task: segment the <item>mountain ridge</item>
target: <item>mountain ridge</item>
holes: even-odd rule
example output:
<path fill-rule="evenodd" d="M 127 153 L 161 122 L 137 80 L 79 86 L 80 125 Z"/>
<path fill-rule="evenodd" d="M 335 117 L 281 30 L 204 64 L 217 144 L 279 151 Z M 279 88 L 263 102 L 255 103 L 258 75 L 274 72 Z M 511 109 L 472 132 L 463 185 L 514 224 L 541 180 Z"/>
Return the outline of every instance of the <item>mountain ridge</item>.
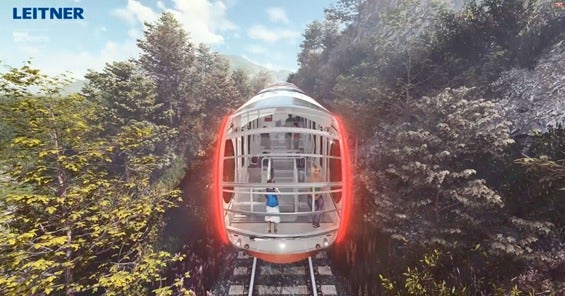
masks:
<path fill-rule="evenodd" d="M 239 69 L 245 71 L 248 75 L 252 76 L 261 72 L 269 72 L 274 80 L 273 82 L 286 82 L 288 77 L 292 72 L 288 70 L 273 70 L 261 65 L 252 62 L 244 57 L 236 55 L 229 55 L 219 53 L 220 56 L 228 61 L 230 71 L 234 71 Z M 83 78 L 84 79 L 77 79 L 63 89 L 63 94 L 81 93 L 80 92 L 83 86 L 87 83 L 87 79 Z"/>
<path fill-rule="evenodd" d="M 230 66 L 230 70 L 232 71 L 240 69 L 250 75 L 256 74 L 260 72 L 270 72 L 275 82 L 286 82 L 289 75 L 292 71 L 283 69 L 277 70 L 273 70 L 261 65 L 255 63 L 251 61 L 244 57 L 237 55 L 224 54 L 220 54 L 221 57 L 225 58 L 228 62 Z"/>

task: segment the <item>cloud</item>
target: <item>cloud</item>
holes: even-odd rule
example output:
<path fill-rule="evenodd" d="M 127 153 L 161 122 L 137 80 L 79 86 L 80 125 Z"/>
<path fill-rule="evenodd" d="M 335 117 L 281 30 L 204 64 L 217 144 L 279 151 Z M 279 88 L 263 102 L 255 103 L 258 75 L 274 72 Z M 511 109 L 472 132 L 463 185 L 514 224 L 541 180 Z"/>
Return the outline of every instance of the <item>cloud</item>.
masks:
<path fill-rule="evenodd" d="M 175 7 L 171 10 L 182 24 L 184 29 L 189 32 L 192 40 L 196 43 L 205 43 L 210 45 L 215 44 L 221 44 L 225 41 L 221 33 L 228 31 L 237 29 L 236 25 L 227 19 L 226 15 L 227 7 L 224 2 L 218 1 L 211 3 L 207 0 L 173 0 Z"/>
<path fill-rule="evenodd" d="M 99 51 L 94 53 L 89 51 L 72 52 L 67 50 L 45 53 L 39 53 L 34 55 L 33 62 L 34 67 L 40 68 L 44 72 L 51 75 L 58 75 L 69 71 L 71 76 L 78 79 L 82 79 L 86 73 L 88 68 L 97 71 L 101 71 L 106 63 L 110 63 L 116 61 L 123 61 L 139 55 L 139 50 L 133 41 L 130 40 L 119 43 L 110 41 L 106 42 L 103 48 Z"/>
<path fill-rule="evenodd" d="M 157 5 L 159 9 L 164 10 L 166 9 L 166 7 L 163 2 L 159 0 L 158 2 L 157 0 Z"/>
<path fill-rule="evenodd" d="M 269 29 L 261 25 L 256 25 L 250 28 L 249 28 L 247 32 L 249 37 L 253 39 L 260 40 L 270 43 L 274 43 L 280 40 L 295 40 L 299 38 L 300 34 L 299 32 L 286 29 Z"/>
<path fill-rule="evenodd" d="M 270 21 L 273 22 L 280 22 L 285 24 L 289 24 L 289 20 L 285 10 L 283 8 L 277 7 L 271 7 L 267 9 L 267 15 Z"/>
<path fill-rule="evenodd" d="M 171 12 L 181 24 L 184 30 L 188 32 L 191 39 L 194 43 L 204 43 L 209 45 L 220 44 L 224 42 L 223 32 L 238 29 L 231 21 L 229 21 L 226 16 L 227 6 L 221 1 L 211 2 L 207 0 L 172 0 L 173 7 L 166 7 L 163 1 L 157 1 L 157 6 L 160 10 Z M 142 5 L 138 0 L 128 0 L 126 7 L 114 10 L 113 14 L 133 26 L 138 26 L 146 22 L 153 22 L 158 18 L 159 14 L 150 7 Z"/>
<path fill-rule="evenodd" d="M 145 22 L 152 22 L 157 19 L 158 13 L 154 12 L 150 7 L 145 6 L 138 1 L 134 0 L 128 0 L 125 8 L 115 9 L 112 13 L 119 18 L 124 20 L 132 25 L 139 23 L 143 24 Z"/>
<path fill-rule="evenodd" d="M 89 50 L 74 52 L 67 50 L 52 51 L 42 50 L 29 46 L 24 48 L 23 45 L 31 45 L 22 43 L 19 50 L 34 56 L 34 66 L 40 68 L 50 75 L 56 75 L 68 71 L 73 78 L 83 78 L 88 68 L 97 71 L 101 71 L 106 63 L 117 61 L 122 61 L 139 56 L 141 50 L 136 46 L 136 39 L 142 38 L 143 30 L 143 22 L 155 22 L 160 14 L 157 9 L 173 13 L 183 28 L 188 32 L 192 42 L 196 43 L 217 44 L 224 42 L 224 38 L 221 34 L 226 31 L 237 31 L 237 27 L 227 19 L 226 14 L 227 7 L 222 1 L 211 2 L 207 0 L 173 0 L 168 8 L 165 1 L 158 1 L 155 8 L 143 4 L 138 0 L 127 0 L 125 7 L 113 10 L 112 14 L 130 25 L 126 27 L 128 36 L 125 40 L 117 42 L 108 40 L 99 51 Z M 101 26 L 97 32 L 106 32 L 107 27 Z"/>

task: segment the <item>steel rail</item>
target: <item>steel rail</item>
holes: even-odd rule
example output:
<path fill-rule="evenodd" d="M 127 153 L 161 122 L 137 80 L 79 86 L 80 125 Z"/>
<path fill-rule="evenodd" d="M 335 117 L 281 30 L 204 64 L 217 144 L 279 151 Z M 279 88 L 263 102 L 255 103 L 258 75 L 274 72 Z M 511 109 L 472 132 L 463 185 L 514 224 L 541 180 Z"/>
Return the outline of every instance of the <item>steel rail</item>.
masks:
<path fill-rule="evenodd" d="M 310 276 L 312 287 L 313 296 L 317 296 L 318 295 L 317 291 L 317 287 L 315 279 L 314 270 L 311 256 L 309 256 L 308 259 L 309 266 L 310 272 Z"/>
<path fill-rule="evenodd" d="M 257 262 L 257 257 L 254 257 L 253 260 L 251 277 L 250 279 L 248 296 L 252 296 L 253 294 L 253 290 L 255 277 Z"/>

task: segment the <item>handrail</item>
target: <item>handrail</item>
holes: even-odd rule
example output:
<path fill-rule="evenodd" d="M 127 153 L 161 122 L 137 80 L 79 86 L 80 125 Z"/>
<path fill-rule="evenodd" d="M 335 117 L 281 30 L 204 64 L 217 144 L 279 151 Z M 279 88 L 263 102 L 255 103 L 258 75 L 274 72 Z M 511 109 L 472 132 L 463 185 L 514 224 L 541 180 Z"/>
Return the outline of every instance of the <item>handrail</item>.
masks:
<path fill-rule="evenodd" d="M 270 128 L 253 129 L 249 130 L 237 131 L 228 132 L 226 139 L 231 139 L 243 136 L 254 135 L 258 135 L 262 133 L 290 133 L 295 132 L 299 130 L 301 134 L 322 136 L 326 137 L 330 139 L 335 139 L 339 140 L 342 136 L 339 134 L 334 134 L 327 131 L 312 129 L 296 127 L 268 127 Z"/>
<path fill-rule="evenodd" d="M 321 213 L 327 213 L 341 210 L 343 208 L 334 208 L 336 209 L 331 209 L 320 211 L 310 212 L 288 212 L 276 213 L 258 212 L 254 212 L 242 210 L 230 209 L 226 209 L 225 211 L 227 212 L 243 214 L 253 216 L 306 216 L 310 216 L 314 214 Z"/>
<path fill-rule="evenodd" d="M 331 190 L 318 191 L 315 191 L 316 193 L 325 194 L 329 194 L 343 191 L 343 189 L 335 189 Z M 296 193 L 292 192 L 279 192 L 281 193 L 277 193 L 277 195 L 293 195 Z M 313 191 L 301 191 L 297 193 L 304 195 L 314 193 L 314 191 Z M 267 191 L 261 191 L 257 192 L 253 191 L 254 196 L 255 195 L 261 195 L 266 194 Z M 235 190 L 225 189 L 221 192 L 234 193 L 235 193 Z M 244 193 L 249 193 L 252 191 L 239 191 L 237 192 Z M 255 189 L 257 188 L 253 188 L 251 189 Z M 278 189 L 278 186 L 274 186 L 277 187 Z"/>
<path fill-rule="evenodd" d="M 271 170 L 271 159 L 269 158 L 264 158 L 260 160 L 261 174 L 261 179 L 263 178 L 263 174 L 265 170 L 264 161 L 267 160 L 267 179 L 269 179 L 271 178 L 270 174 Z M 263 187 L 266 188 L 266 184 L 267 183 L 240 183 L 243 184 L 265 184 Z M 222 182 L 222 184 L 227 184 L 227 182 Z M 237 186 L 240 187 L 242 186 Z M 258 187 L 253 187 L 256 188 Z M 259 186 L 258 188 L 260 188 Z"/>
<path fill-rule="evenodd" d="M 254 188 L 250 188 L 252 189 L 248 192 L 250 193 L 250 197 L 251 211 L 255 210 L 254 209 L 254 199 L 253 201 L 254 195 Z"/>
<path fill-rule="evenodd" d="M 254 157 L 277 158 L 291 158 L 310 157 L 314 158 L 318 157 L 325 157 L 335 159 L 341 159 L 341 157 L 339 156 L 335 156 L 319 154 L 314 154 L 291 152 L 276 152 L 272 153 L 268 152 L 270 153 L 245 154 L 234 156 L 226 156 L 222 159 L 230 159 L 244 157 Z"/>
<path fill-rule="evenodd" d="M 224 213 L 223 218 L 225 223 L 226 216 L 227 218 L 230 211 L 234 201 L 233 199 L 229 201 L 228 207 L 226 210 L 225 208 L 223 209 Z M 229 220 L 231 225 L 231 220 L 232 220 L 231 217 Z"/>
<path fill-rule="evenodd" d="M 329 159 L 332 159 L 341 160 L 341 157 L 337 156 L 325 156 L 321 154 L 305 154 L 297 155 L 293 153 L 295 152 L 287 152 L 287 154 L 281 153 L 277 153 L 269 154 L 271 153 L 251 154 L 247 154 L 235 156 L 227 156 L 223 157 L 223 160 L 228 160 L 246 157 L 250 158 L 251 157 L 257 157 L 277 159 L 282 159 L 299 158 L 301 155 L 312 158 L 320 158 L 325 157 Z"/>
<path fill-rule="evenodd" d="M 334 200 L 331 193 L 330 194 L 330 198 L 335 208 L 337 208 L 337 205 Z M 341 221 L 341 214 L 338 210 L 337 213 L 338 216 L 340 221 Z M 253 211 L 253 206 L 251 206 L 252 208 Z"/>
<path fill-rule="evenodd" d="M 260 233 L 249 231 L 242 230 L 241 228 L 237 228 L 232 226 L 225 227 L 230 232 L 255 238 L 263 238 L 267 239 L 280 238 L 302 238 L 317 237 L 332 233 L 337 232 L 340 226 L 334 226 L 326 228 L 320 228 L 314 231 L 306 232 L 303 234 L 298 233 L 292 234 L 268 234 Z"/>
<path fill-rule="evenodd" d="M 274 177 L 272 176 L 271 175 L 271 167 L 272 161 L 273 160 L 269 159 L 268 164 L 267 179 L 268 180 L 272 179 Z"/>
<path fill-rule="evenodd" d="M 294 183 L 298 183 L 298 172 L 297 168 L 296 161 L 295 159 L 292 160 L 293 164 L 293 179 Z M 297 212 L 298 212 L 298 192 L 296 186 L 295 188 L 294 186 L 293 191 L 295 197 L 294 206 L 294 211 Z"/>
<path fill-rule="evenodd" d="M 310 118 L 315 117 L 329 121 L 331 121 L 330 115 L 328 115 L 328 111 L 323 110 L 315 109 L 311 107 L 307 106 L 292 105 L 293 110 L 293 114 L 300 115 L 301 117 Z M 249 109 L 245 109 L 237 111 L 233 115 L 233 117 L 237 117 L 244 118 L 247 112 L 249 114 L 257 113 L 258 118 L 279 113 L 281 112 L 271 111 L 277 108 L 272 106 L 268 106 L 266 107 L 257 107 Z M 260 114 L 263 113 L 263 116 Z"/>
<path fill-rule="evenodd" d="M 225 187 L 249 188 L 266 188 L 274 186 L 280 188 L 291 188 L 295 187 L 299 188 L 320 187 L 335 187 L 342 186 L 344 182 L 316 182 L 294 183 L 276 183 L 272 184 L 268 183 L 254 183 L 232 182 L 222 182 L 222 186 Z"/>

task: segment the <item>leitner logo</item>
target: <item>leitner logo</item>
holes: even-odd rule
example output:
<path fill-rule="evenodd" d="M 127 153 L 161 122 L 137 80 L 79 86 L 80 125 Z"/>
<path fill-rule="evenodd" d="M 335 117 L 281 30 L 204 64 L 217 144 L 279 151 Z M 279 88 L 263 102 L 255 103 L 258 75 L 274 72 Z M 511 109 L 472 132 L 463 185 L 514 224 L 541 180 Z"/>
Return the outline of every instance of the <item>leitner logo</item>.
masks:
<path fill-rule="evenodd" d="M 13 9 L 13 19 L 84 19 L 83 13 L 84 13 L 83 8 L 77 7 L 52 8 L 44 7 L 26 7 L 19 9 L 15 7 Z"/>

